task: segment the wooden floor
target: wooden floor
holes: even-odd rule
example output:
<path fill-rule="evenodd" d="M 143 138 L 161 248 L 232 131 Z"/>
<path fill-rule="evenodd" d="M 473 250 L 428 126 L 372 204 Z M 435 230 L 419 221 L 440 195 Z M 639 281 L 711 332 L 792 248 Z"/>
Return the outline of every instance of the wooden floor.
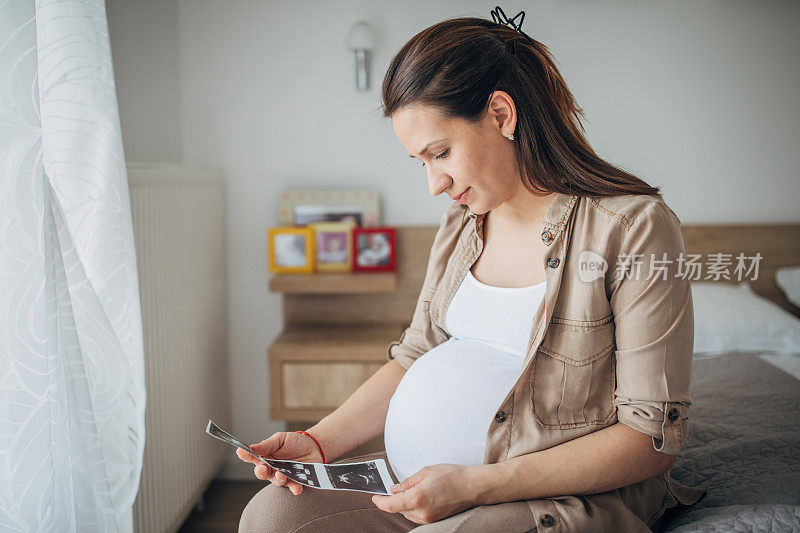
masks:
<path fill-rule="evenodd" d="M 214 480 L 206 492 L 204 499 L 204 508 L 202 512 L 194 510 L 180 528 L 178 533 L 235 533 L 238 528 L 239 519 L 244 508 L 251 498 L 262 488 L 266 485 L 267 481 L 238 481 Z"/>

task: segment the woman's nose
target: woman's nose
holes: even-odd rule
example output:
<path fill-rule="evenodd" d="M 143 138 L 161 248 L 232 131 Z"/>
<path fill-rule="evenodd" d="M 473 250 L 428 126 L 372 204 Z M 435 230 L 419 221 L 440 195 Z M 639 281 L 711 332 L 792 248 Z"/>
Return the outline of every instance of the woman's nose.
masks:
<path fill-rule="evenodd" d="M 430 194 L 434 197 L 440 195 L 446 188 L 450 186 L 451 182 L 447 177 L 441 174 L 436 175 L 432 170 L 428 175 L 429 189 Z"/>

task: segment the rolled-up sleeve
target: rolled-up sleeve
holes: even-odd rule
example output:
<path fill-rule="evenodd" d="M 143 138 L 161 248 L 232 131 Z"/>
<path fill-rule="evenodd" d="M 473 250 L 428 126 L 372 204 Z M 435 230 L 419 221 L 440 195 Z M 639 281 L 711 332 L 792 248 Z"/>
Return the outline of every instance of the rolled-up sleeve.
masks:
<path fill-rule="evenodd" d="M 674 456 L 682 446 L 689 433 L 688 413 L 691 405 L 690 388 L 693 348 L 693 309 L 690 281 L 678 275 L 679 258 L 685 251 L 679 219 L 665 203 L 658 202 L 649 206 L 634 219 L 624 237 L 618 261 L 630 260 L 628 272 L 614 271 L 610 303 L 615 320 L 616 348 L 616 385 L 614 402 L 619 422 L 652 437 L 654 449 Z M 636 262 L 640 262 L 637 273 Z"/>
<path fill-rule="evenodd" d="M 420 293 L 410 325 L 402 332 L 400 339 L 391 343 L 387 349 L 387 360 L 395 359 L 403 368 L 407 369 L 413 364 L 415 360 L 428 350 L 423 331 L 423 329 L 429 327 L 430 316 L 429 315 L 429 307 L 430 301 L 426 294 L 431 292 L 429 288 L 423 285 L 423 289 Z"/>
<path fill-rule="evenodd" d="M 425 277 L 423 283 L 410 324 L 402 333 L 400 339 L 391 343 L 387 348 L 386 355 L 388 360 L 396 360 L 403 368 L 407 369 L 413 364 L 415 360 L 435 346 L 436 335 L 432 332 L 433 326 L 429 312 L 430 303 L 438 282 L 441 278 L 450 256 L 458 239 L 466 213 L 459 203 L 453 201 L 443 214 L 429 254 Z"/>

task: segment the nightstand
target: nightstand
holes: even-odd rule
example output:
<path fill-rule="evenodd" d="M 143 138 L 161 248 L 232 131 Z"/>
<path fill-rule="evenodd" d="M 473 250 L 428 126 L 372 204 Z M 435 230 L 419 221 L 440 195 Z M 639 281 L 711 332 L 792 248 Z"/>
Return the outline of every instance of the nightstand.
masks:
<path fill-rule="evenodd" d="M 387 362 L 386 351 L 391 342 L 398 340 L 411 319 L 424 279 L 428 258 L 437 227 L 433 226 L 396 227 L 397 267 L 395 272 L 362 272 L 295 274 L 273 274 L 269 283 L 270 291 L 282 293 L 284 319 L 282 332 L 267 349 L 271 391 L 270 415 L 273 420 L 287 420 L 289 431 L 308 428 L 341 405 L 357 388 Z M 346 454 L 352 456 L 384 450 L 383 435 Z"/>

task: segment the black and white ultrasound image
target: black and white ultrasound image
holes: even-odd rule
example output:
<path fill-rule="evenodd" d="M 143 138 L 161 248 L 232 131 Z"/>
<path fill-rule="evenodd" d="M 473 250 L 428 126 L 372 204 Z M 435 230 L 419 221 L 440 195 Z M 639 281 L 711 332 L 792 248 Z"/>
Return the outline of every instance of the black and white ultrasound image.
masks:
<path fill-rule="evenodd" d="M 267 459 L 271 467 L 284 474 L 290 479 L 296 481 L 307 484 L 313 487 L 320 487 L 319 480 L 313 466 L 300 463 L 296 463 L 293 461 L 276 461 Z"/>
<path fill-rule="evenodd" d="M 285 461 L 267 460 L 272 468 L 283 473 L 290 479 L 304 483 L 310 486 L 319 488 L 320 484 L 313 466 L 290 461 Z"/>
<path fill-rule="evenodd" d="M 370 462 L 365 464 L 361 463 L 357 464 L 325 464 L 324 466 L 333 487 L 339 489 L 361 490 L 373 492 L 388 493 L 374 462 Z"/>

